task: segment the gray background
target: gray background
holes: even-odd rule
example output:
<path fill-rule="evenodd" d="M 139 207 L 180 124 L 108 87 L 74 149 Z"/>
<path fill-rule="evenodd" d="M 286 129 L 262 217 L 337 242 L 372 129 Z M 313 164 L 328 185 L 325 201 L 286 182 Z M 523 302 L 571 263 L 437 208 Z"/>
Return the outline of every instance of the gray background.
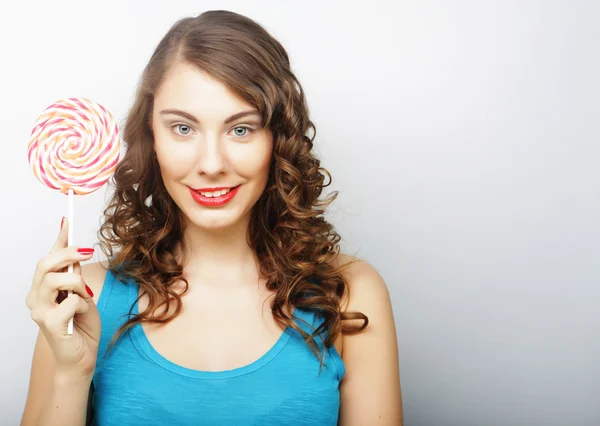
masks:
<path fill-rule="evenodd" d="M 326 167 L 332 172 L 340 197 L 329 214 L 344 238 L 344 248 L 376 265 L 390 287 L 397 322 L 406 425 L 600 425 L 600 344 L 598 323 L 600 208 L 598 155 L 600 1 L 458 1 L 278 2 L 191 1 L 157 2 L 11 2 L 0 5 L 0 38 L 2 45 L 0 123 L 2 142 L 0 169 L 3 195 L 0 213 L 3 307 L 0 321 L 3 337 L 0 367 L 0 425 L 17 425 L 25 399 L 36 328 L 24 303 L 36 260 L 49 250 L 66 209 L 66 199 L 35 181 L 26 161 L 26 144 L 35 118 L 49 103 L 67 96 L 87 96 L 105 105 L 121 120 L 131 102 L 138 77 L 157 42 L 177 18 L 216 8 L 232 9 L 262 22 L 287 48 L 307 95 L 317 130 L 316 145 Z M 103 190 L 76 200 L 75 244 L 92 245 L 107 192 Z"/>

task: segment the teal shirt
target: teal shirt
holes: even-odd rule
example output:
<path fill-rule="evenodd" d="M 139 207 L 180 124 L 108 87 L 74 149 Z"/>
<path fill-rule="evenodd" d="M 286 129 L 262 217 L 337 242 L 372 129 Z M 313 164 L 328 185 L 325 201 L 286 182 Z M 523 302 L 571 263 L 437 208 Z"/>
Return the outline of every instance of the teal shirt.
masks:
<path fill-rule="evenodd" d="M 93 413 L 91 424 L 101 426 L 149 426 L 153 425 L 260 426 L 332 426 L 337 424 L 340 401 L 339 384 L 345 372 L 343 361 L 333 346 L 325 349 L 317 338 L 326 363 L 321 370 L 318 359 L 299 333 L 288 327 L 270 350 L 257 360 L 245 366 L 231 370 L 214 372 L 194 370 L 176 364 L 161 356 L 151 345 L 140 324 L 121 337 L 106 357 L 103 356 L 113 335 L 125 321 L 130 308 L 134 305 L 133 313 L 138 314 L 138 286 L 134 281 L 120 282 L 109 270 L 98 303 L 102 324 L 102 332 L 95 374 L 93 378 L 94 392 L 92 399 Z M 295 308 L 294 316 L 307 322 L 316 328 L 322 320 L 311 311 Z M 310 333 L 311 327 L 298 320 L 298 325 L 305 331 Z"/>

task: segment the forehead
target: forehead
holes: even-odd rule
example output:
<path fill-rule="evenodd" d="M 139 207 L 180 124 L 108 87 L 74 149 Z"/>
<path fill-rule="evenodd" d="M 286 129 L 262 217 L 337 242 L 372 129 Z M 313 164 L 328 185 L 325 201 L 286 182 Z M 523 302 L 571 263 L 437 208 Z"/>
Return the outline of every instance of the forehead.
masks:
<path fill-rule="evenodd" d="M 200 114 L 212 111 L 217 112 L 234 113 L 239 110 L 251 108 L 249 104 L 239 97 L 224 84 L 207 73 L 190 64 L 183 62 L 177 62 L 170 67 L 157 91 L 155 98 L 155 106 L 162 108 L 173 107 Z"/>

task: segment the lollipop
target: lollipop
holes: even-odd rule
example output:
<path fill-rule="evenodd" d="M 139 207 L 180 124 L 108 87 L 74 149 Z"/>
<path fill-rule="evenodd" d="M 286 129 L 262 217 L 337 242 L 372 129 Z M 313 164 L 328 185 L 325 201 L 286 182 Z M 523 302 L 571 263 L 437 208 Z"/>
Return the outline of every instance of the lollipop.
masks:
<path fill-rule="evenodd" d="M 34 174 L 38 180 L 48 187 L 68 195 L 68 216 L 69 222 L 68 245 L 72 246 L 73 236 L 73 194 L 82 195 L 89 194 L 104 185 L 114 172 L 119 159 L 120 149 L 119 129 L 110 112 L 100 105 L 88 99 L 82 98 L 66 98 L 58 101 L 46 108 L 38 118 L 32 131 L 28 147 L 28 159 Z M 68 334 L 73 334 L 73 318 L 68 324 Z M 73 265 L 69 265 L 69 272 L 73 272 Z"/>

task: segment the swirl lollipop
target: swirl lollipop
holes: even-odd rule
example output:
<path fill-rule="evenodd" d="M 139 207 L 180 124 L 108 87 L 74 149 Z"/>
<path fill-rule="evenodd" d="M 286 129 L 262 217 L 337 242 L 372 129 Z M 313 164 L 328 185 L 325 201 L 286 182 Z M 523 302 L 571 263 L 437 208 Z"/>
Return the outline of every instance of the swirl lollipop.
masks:
<path fill-rule="evenodd" d="M 68 195 L 68 245 L 72 246 L 73 236 L 73 194 L 82 195 L 89 194 L 104 185 L 114 172 L 119 159 L 120 149 L 119 129 L 110 112 L 100 105 L 88 99 L 82 98 L 66 98 L 58 101 L 46 108 L 38 118 L 32 131 L 28 147 L 28 159 L 34 174 L 44 185 Z M 68 324 L 68 334 L 73 334 L 73 318 Z M 73 265 L 69 265 L 69 272 L 73 272 Z"/>

